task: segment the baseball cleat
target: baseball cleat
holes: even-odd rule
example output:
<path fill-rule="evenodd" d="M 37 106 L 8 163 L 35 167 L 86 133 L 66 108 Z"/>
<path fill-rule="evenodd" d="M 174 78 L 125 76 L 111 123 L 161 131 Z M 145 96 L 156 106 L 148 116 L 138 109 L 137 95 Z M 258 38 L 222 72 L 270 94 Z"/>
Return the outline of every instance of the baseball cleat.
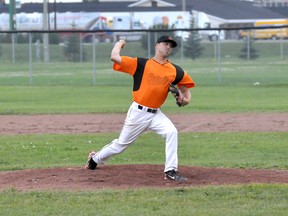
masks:
<path fill-rule="evenodd" d="M 88 156 L 88 159 L 85 166 L 86 169 L 95 170 L 97 166 L 97 164 L 93 159 L 92 157 L 97 153 L 93 151 L 91 151 Z"/>
<path fill-rule="evenodd" d="M 184 177 L 177 174 L 178 173 L 174 170 L 170 170 L 170 171 L 165 172 L 165 179 L 168 179 L 180 182 L 186 182 L 187 180 L 188 179 Z"/>

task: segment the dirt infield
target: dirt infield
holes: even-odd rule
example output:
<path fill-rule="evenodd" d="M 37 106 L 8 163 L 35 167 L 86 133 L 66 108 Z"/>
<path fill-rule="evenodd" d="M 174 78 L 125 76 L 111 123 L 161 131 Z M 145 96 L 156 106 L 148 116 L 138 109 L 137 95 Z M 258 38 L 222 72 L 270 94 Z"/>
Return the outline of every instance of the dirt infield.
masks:
<path fill-rule="evenodd" d="M 34 134 L 32 133 L 45 134 L 84 133 L 91 133 L 120 131 L 125 118 L 125 114 L 76 114 L 74 115 L 64 114 L 62 115 L 30 115 L 26 116 L 12 115 L 6 115 L 0 116 L 0 134 Z M 257 131 L 261 132 L 276 131 L 288 131 L 288 113 L 267 113 L 223 114 L 211 114 L 195 113 L 193 114 L 186 114 L 168 115 L 180 132 L 216 132 L 229 131 L 233 132 L 238 131 Z"/>
<path fill-rule="evenodd" d="M 288 183 L 288 170 L 263 170 L 241 169 L 211 168 L 188 166 L 180 166 L 179 171 L 189 179 L 186 183 L 180 183 L 164 180 L 163 169 L 163 165 L 130 165 L 113 165 L 102 166 L 94 171 L 86 170 L 82 167 L 72 167 L 16 171 L 0 172 L 0 191 L 11 188 L 23 191 L 36 190 L 86 190 L 108 188 L 116 188 L 165 187 L 234 184 L 265 183 Z M 120 131 L 125 117 L 125 114 L 112 114 L 106 115 L 102 114 L 76 115 L 32 115 L 26 116 L 10 115 L 0 116 L 0 134 L 36 134 L 93 133 Z M 258 114 L 254 113 L 242 114 L 209 114 L 193 113 L 195 114 L 169 115 L 169 116 L 180 132 L 196 132 L 253 131 L 257 132 L 278 131 L 288 131 L 288 113 L 264 113 Z"/>

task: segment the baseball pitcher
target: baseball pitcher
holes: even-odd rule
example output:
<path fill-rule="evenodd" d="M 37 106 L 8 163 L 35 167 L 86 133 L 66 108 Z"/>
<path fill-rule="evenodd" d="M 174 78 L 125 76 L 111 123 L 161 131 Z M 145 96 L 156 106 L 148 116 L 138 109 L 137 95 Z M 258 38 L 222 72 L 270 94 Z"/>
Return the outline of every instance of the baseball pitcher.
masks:
<path fill-rule="evenodd" d="M 165 138 L 165 154 L 166 154 L 164 171 L 166 179 L 178 181 L 187 181 L 185 177 L 179 175 L 178 170 L 178 132 L 174 125 L 166 115 L 161 111 L 161 107 L 165 101 L 170 91 L 175 98 L 176 104 L 180 107 L 186 106 L 191 100 L 190 88 L 194 87 L 195 84 L 191 77 L 180 67 L 170 62 L 168 57 L 177 44 L 170 36 L 163 35 L 159 37 L 155 45 L 155 54 L 153 58 L 149 59 L 137 57 L 121 56 L 120 51 L 125 47 L 126 43 L 125 39 L 120 39 L 114 46 L 111 52 L 111 59 L 114 63 L 113 70 L 125 73 L 133 77 L 133 102 L 129 109 L 121 132 L 118 138 L 105 146 L 98 152 L 93 151 L 89 153 L 87 162 L 85 167 L 92 170 L 96 169 L 97 165 L 101 165 L 106 160 L 112 156 L 121 153 L 128 147 L 145 131 L 151 130 Z"/>

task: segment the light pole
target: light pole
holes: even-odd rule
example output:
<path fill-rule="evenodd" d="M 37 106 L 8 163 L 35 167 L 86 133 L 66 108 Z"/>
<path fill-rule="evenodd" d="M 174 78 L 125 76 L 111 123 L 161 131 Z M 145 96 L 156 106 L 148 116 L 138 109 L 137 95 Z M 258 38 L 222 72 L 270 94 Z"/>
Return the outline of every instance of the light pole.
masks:
<path fill-rule="evenodd" d="M 182 0 L 182 11 L 186 11 L 186 0 Z"/>
<path fill-rule="evenodd" d="M 43 33 L 43 45 L 44 51 L 43 49 L 44 53 L 44 61 L 45 63 L 49 63 L 49 37 L 48 33 Z M 47 0 L 44 0 L 43 3 L 43 30 L 46 31 L 48 30 L 48 7 Z"/>
<path fill-rule="evenodd" d="M 14 31 L 16 26 L 16 21 L 15 4 L 15 0 L 10 0 L 9 7 L 9 21 L 10 31 Z M 15 37 L 14 33 L 11 34 L 12 46 L 12 61 L 14 65 L 15 62 Z"/>
<path fill-rule="evenodd" d="M 54 0 L 54 30 L 57 30 L 57 14 L 56 16 L 57 12 L 57 10 L 56 6 L 57 8 L 56 4 L 56 0 Z"/>
<path fill-rule="evenodd" d="M 9 7 L 9 19 L 10 31 L 11 31 L 15 30 L 15 0 L 10 0 Z"/>

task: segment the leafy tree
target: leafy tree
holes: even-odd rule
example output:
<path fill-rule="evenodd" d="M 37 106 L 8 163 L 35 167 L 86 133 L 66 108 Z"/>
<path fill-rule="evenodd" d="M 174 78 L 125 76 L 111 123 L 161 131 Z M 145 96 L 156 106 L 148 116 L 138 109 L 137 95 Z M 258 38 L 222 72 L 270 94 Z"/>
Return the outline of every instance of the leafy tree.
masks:
<path fill-rule="evenodd" d="M 50 33 L 49 36 L 49 43 L 52 44 L 59 44 L 61 40 L 61 39 L 58 33 Z"/>
<path fill-rule="evenodd" d="M 187 39 L 184 44 L 184 56 L 188 57 L 189 58 L 194 59 L 199 58 L 202 54 L 202 52 L 204 48 L 200 45 L 201 39 L 201 38 L 198 32 L 196 31 L 192 31 Z M 192 30 L 195 26 L 195 22 L 193 18 L 192 18 L 190 22 L 190 27 Z"/>
<path fill-rule="evenodd" d="M 240 55 L 238 56 L 242 59 L 255 59 L 259 57 L 258 52 L 254 47 L 254 42 L 253 38 L 246 37 L 243 41 L 244 41 L 243 46 L 243 47 L 240 51 Z"/>
<path fill-rule="evenodd" d="M 26 43 L 30 42 L 29 41 L 29 35 L 28 34 L 24 34 L 20 33 L 16 35 L 16 39 L 17 43 L 21 44 Z"/>
<path fill-rule="evenodd" d="M 61 40 L 61 39 L 58 33 L 49 33 L 49 44 L 59 44 Z M 37 42 L 35 41 L 40 41 L 42 44 L 43 40 L 43 33 L 33 33 L 32 42 L 33 43 Z"/>
<path fill-rule="evenodd" d="M 81 60 L 80 49 L 80 39 L 79 34 L 73 33 L 68 37 L 66 45 L 64 48 L 64 54 L 67 60 L 69 61 L 76 62 Z M 86 52 L 85 54 L 84 50 L 82 54 L 83 58 L 82 60 L 85 60 L 86 58 Z"/>

